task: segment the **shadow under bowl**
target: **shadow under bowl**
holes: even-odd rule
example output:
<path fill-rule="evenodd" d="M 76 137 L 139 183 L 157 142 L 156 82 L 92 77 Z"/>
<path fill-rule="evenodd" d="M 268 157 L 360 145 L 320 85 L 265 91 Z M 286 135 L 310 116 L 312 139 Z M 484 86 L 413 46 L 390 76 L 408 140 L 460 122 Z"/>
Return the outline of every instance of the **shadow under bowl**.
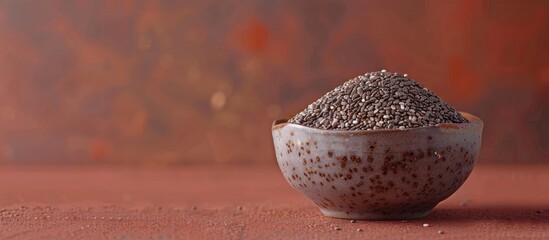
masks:
<path fill-rule="evenodd" d="M 351 219 L 382 220 L 409 219 L 425 217 L 441 201 L 449 197 L 463 184 L 473 169 L 480 151 L 483 123 L 478 117 L 461 112 L 471 122 L 462 124 L 445 123 L 432 126 L 400 130 L 389 129 L 357 131 L 323 130 L 290 123 L 283 119 L 273 122 L 272 133 L 278 165 L 289 184 L 316 204 L 324 215 L 332 217 Z"/>

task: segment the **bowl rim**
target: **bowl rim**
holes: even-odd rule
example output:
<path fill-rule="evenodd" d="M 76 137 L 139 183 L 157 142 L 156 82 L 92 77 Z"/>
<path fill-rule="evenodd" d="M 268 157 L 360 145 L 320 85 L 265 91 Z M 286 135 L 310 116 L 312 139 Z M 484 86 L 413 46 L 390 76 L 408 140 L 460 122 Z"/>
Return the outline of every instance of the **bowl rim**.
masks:
<path fill-rule="evenodd" d="M 288 119 L 279 119 L 274 121 L 272 125 L 272 131 L 288 126 L 297 129 L 323 134 L 331 133 L 336 134 L 354 134 L 352 135 L 360 134 L 383 133 L 398 133 L 419 131 L 433 129 L 458 130 L 462 129 L 479 127 L 483 128 L 484 122 L 478 117 L 469 113 L 461 111 L 457 111 L 465 118 L 470 121 L 467 123 L 441 123 L 434 125 L 414 128 L 400 129 L 387 129 L 365 130 L 330 130 L 315 128 L 293 123 L 287 123 Z"/>

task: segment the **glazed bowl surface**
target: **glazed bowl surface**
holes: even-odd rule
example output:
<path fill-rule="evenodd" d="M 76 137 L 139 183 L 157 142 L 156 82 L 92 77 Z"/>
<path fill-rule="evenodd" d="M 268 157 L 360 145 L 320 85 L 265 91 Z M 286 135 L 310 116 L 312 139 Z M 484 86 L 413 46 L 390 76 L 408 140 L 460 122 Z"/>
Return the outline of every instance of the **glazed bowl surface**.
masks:
<path fill-rule="evenodd" d="M 273 122 L 272 133 L 277 161 L 284 177 L 289 184 L 316 204 L 324 215 L 339 218 L 376 220 L 409 219 L 424 217 L 441 201 L 453 194 L 465 181 L 473 169 L 480 151 L 483 123 L 477 116 L 461 112 L 470 122 L 461 124 L 445 123 L 432 126 L 400 130 L 379 130 L 357 131 L 322 130 L 289 123 L 285 119 Z"/>

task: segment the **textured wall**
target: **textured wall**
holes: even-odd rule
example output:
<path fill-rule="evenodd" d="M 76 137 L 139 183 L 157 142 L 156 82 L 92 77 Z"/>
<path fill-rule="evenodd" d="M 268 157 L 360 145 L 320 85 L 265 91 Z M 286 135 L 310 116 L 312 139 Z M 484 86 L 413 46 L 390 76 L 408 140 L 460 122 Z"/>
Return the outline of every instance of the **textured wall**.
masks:
<path fill-rule="evenodd" d="M 272 120 L 294 114 L 327 91 L 358 74 L 383 68 L 408 74 L 434 91 L 456 108 L 469 111 L 483 118 L 486 124 L 481 161 L 508 162 L 549 162 L 549 1 L 538 0 L 446 1 L 220 1 L 213 0 L 187 1 L 111 1 L 107 0 L 71 1 L 1 0 L 0 5 L 0 163 L 76 163 L 99 162 L 179 163 L 194 162 L 274 162 L 270 129 Z"/>

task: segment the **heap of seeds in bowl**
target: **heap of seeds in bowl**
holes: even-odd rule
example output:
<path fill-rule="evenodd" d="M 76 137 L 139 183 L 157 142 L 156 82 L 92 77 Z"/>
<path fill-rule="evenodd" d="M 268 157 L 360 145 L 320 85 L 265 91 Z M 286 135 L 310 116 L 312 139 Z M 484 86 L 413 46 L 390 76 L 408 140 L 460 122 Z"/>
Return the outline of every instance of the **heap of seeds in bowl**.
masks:
<path fill-rule="evenodd" d="M 411 79 L 405 74 L 392 73 L 382 70 L 361 75 L 348 81 L 329 92 L 292 118 L 288 122 L 321 129 L 334 130 L 365 130 L 388 129 L 403 129 L 430 126 L 442 123 L 464 123 L 469 122 L 461 114 L 444 102 L 435 94 L 417 82 Z"/>

